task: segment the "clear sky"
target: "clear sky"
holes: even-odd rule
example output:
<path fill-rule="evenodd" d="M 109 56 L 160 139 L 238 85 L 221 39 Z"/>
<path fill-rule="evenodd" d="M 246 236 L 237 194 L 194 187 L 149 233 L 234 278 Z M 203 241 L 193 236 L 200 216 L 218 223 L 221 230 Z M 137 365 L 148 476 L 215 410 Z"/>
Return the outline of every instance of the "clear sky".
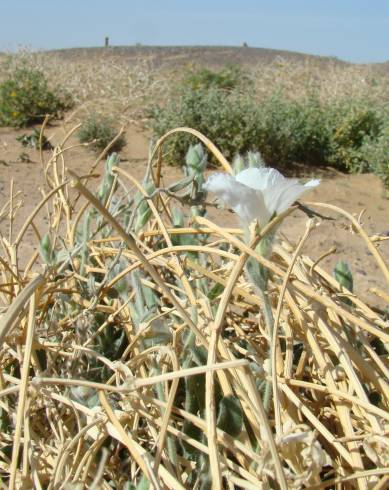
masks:
<path fill-rule="evenodd" d="M 22 46 L 38 49 L 101 46 L 108 35 L 112 45 L 129 45 L 137 43 L 148 45 L 225 45 L 238 46 L 245 42 L 250 46 L 289 50 L 322 55 L 328 55 L 355 62 L 379 62 L 389 60 L 389 0 L 159 0 L 0 0 L 0 50 L 14 50 Z"/>

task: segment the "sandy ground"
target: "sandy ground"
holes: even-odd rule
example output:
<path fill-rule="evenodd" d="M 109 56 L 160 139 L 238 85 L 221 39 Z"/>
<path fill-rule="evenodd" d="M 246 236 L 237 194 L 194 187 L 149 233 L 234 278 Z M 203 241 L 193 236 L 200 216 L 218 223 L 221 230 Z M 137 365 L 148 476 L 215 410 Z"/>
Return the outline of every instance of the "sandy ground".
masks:
<path fill-rule="evenodd" d="M 371 288 L 377 287 L 389 293 L 387 284 L 374 259 L 361 238 L 353 232 L 347 219 L 324 209 L 314 208 L 321 213 L 337 219 L 331 220 L 320 220 L 320 226 L 313 231 L 304 250 L 314 261 L 335 246 L 336 252 L 323 259 L 321 265 L 330 272 L 338 260 L 346 260 L 350 265 L 354 277 L 355 291 L 364 298 L 383 307 L 383 303 L 371 292 Z M 383 197 L 381 184 L 374 175 L 344 175 L 336 172 L 326 171 L 320 176 L 322 180 L 321 185 L 306 197 L 306 201 L 329 203 L 340 207 L 358 217 L 363 210 L 362 221 L 365 231 L 370 235 L 378 234 L 389 237 L 389 200 Z M 27 131 L 0 128 L 0 211 L 8 200 L 11 178 L 14 182 L 15 189 L 19 191 L 23 204 L 15 219 L 13 237 L 41 198 L 40 189 L 43 185 L 42 168 L 38 152 L 33 149 L 24 149 L 15 137 Z M 141 180 L 144 173 L 149 144 L 147 135 L 134 128 L 129 128 L 126 135 L 128 143 L 122 153 L 122 167 Z M 77 147 L 66 152 L 66 164 L 80 174 L 86 174 L 95 156 L 89 149 Z M 279 231 L 291 241 L 295 243 L 304 231 L 307 218 L 301 211 L 296 211 L 285 221 Z M 211 213 L 212 218 L 224 226 L 237 226 L 237 219 L 233 214 L 225 210 Z M 29 257 L 37 247 L 34 232 L 30 229 L 27 233 L 23 251 L 24 257 Z M 47 136 L 56 144 L 63 138 L 64 129 L 59 125 L 48 129 Z M 181 173 L 180 169 L 165 167 L 164 178 L 169 181 L 176 179 Z M 4 212 L 0 220 L 0 231 L 5 237 L 9 237 L 9 222 Z M 385 260 L 389 264 L 389 240 L 380 243 L 380 250 Z M 36 220 L 37 229 L 44 233 L 47 226 L 43 212 Z M 22 152 L 26 152 L 30 158 L 31 162 L 20 162 L 19 157 Z M 76 138 L 69 140 L 68 145 L 77 144 Z M 49 159 L 50 153 L 45 151 L 45 160 Z M 101 163 L 97 170 L 101 171 Z"/>

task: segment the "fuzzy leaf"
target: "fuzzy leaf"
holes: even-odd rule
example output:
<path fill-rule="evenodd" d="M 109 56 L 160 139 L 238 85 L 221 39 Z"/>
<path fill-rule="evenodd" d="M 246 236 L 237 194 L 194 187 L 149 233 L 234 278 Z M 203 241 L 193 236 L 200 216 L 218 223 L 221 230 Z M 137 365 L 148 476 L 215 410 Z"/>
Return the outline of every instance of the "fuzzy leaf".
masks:
<path fill-rule="evenodd" d="M 224 287 L 222 284 L 218 283 L 216 283 L 209 291 L 207 295 L 208 299 L 211 301 L 215 299 L 224 291 Z"/>
<path fill-rule="evenodd" d="M 221 399 L 219 404 L 218 409 L 217 427 L 222 430 L 234 437 L 237 437 L 240 433 L 242 429 L 243 425 L 243 416 L 241 406 L 239 401 L 236 397 L 232 396 L 226 396 Z"/>
<path fill-rule="evenodd" d="M 50 237 L 50 236 L 47 232 L 41 240 L 40 245 L 40 253 L 43 259 L 47 265 L 53 265 L 53 264 L 55 257 L 55 253 L 53 249 Z"/>
<path fill-rule="evenodd" d="M 334 276 L 335 278 L 340 284 L 351 292 L 353 292 L 353 278 L 352 273 L 347 262 L 343 261 L 339 261 L 335 267 L 334 272 Z"/>
<path fill-rule="evenodd" d="M 171 192 L 177 192 L 188 186 L 193 180 L 193 176 L 191 175 L 190 175 L 189 176 L 169 186 L 168 189 Z"/>

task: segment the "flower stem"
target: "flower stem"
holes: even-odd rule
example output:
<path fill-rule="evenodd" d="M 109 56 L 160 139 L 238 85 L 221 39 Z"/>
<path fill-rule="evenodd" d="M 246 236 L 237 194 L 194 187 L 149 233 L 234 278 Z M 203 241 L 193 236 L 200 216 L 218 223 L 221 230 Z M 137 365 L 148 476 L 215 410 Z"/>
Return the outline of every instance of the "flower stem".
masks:
<path fill-rule="evenodd" d="M 247 272 L 252 282 L 256 287 L 262 302 L 263 308 L 263 313 L 269 341 L 268 353 L 267 357 L 269 360 L 269 376 L 272 376 L 271 360 L 272 348 L 271 344 L 274 326 L 274 319 L 270 302 L 267 291 L 268 279 L 268 269 L 251 258 L 247 260 L 246 268 Z M 271 254 L 272 245 L 274 240 L 274 232 L 269 235 L 264 237 L 257 246 L 257 250 L 262 256 L 269 257 Z M 270 381 L 266 381 L 263 397 L 263 404 L 266 412 L 269 412 L 272 393 L 272 384 Z"/>
<path fill-rule="evenodd" d="M 269 362 L 269 377 L 271 378 L 272 374 L 272 370 L 271 359 L 272 349 L 271 340 L 273 335 L 274 323 L 274 319 L 269 298 L 266 289 L 265 291 L 260 289 L 260 295 L 263 305 L 263 312 L 269 338 L 268 356 Z M 269 412 L 270 404 L 272 393 L 272 382 L 267 380 L 265 386 L 263 397 L 263 402 L 264 408 L 267 414 Z"/>

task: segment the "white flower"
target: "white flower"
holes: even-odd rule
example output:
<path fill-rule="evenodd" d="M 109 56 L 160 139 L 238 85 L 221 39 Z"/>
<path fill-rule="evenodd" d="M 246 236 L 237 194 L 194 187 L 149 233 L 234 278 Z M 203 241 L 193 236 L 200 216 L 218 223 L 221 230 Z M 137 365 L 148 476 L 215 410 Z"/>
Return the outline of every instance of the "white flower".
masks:
<path fill-rule="evenodd" d="M 274 214 L 279 214 L 286 210 L 300 197 L 306 192 L 319 185 L 320 180 L 311 180 L 304 185 L 300 184 L 297 179 L 292 179 L 286 178 L 279 172 L 275 169 L 262 167 L 263 168 L 249 168 L 240 172 L 235 176 L 224 173 L 214 173 L 207 180 L 203 187 L 207 191 L 214 193 L 229 207 L 235 211 L 245 224 L 249 224 L 252 220 L 257 219 L 262 227 L 266 224 Z"/>

